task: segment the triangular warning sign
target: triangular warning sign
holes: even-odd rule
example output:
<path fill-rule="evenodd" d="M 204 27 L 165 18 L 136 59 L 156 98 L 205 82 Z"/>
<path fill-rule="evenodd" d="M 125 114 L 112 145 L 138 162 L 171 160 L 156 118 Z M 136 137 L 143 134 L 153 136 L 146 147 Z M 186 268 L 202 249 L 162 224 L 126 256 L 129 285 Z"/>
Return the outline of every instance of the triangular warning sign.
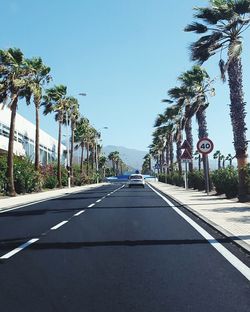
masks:
<path fill-rule="evenodd" d="M 186 149 L 190 151 L 191 151 L 191 147 L 188 141 L 186 140 L 182 143 L 181 148 L 182 149 Z"/>
<path fill-rule="evenodd" d="M 192 157 L 189 151 L 185 149 L 181 156 L 181 159 L 184 160 L 191 160 L 192 158 Z"/>

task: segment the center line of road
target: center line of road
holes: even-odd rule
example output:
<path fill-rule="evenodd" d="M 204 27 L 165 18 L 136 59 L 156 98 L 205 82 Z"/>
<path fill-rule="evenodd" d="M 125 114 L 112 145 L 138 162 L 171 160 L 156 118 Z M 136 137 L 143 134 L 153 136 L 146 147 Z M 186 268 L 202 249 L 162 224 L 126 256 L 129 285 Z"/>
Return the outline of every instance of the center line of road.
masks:
<path fill-rule="evenodd" d="M 83 213 L 85 212 L 85 210 L 81 210 L 83 211 L 80 211 L 74 214 L 74 216 L 78 216 Z"/>
<path fill-rule="evenodd" d="M 150 185 L 147 185 L 159 196 L 173 209 L 183 218 L 197 231 L 221 254 L 224 258 L 228 261 L 243 275 L 250 281 L 250 268 L 246 265 L 221 244 L 211 235 L 184 213 L 179 209 L 169 200 L 167 198 L 157 191 Z"/>
<path fill-rule="evenodd" d="M 63 221 L 61 222 L 53 227 L 52 226 L 51 230 L 55 230 L 67 223 L 69 222 L 67 221 Z"/>
<path fill-rule="evenodd" d="M 38 241 L 40 239 L 38 238 L 34 238 L 23 244 L 11 251 L 1 257 L 0 258 L 1 259 L 7 259 L 11 257 L 17 253 L 24 249 L 30 245 Z"/>

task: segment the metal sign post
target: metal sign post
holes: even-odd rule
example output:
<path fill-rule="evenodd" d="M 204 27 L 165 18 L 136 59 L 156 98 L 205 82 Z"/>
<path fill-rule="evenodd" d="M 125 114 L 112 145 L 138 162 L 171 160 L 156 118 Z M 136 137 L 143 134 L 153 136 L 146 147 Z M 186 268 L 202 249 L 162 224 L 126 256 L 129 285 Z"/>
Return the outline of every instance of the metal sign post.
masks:
<path fill-rule="evenodd" d="M 184 160 L 185 166 L 185 172 L 184 176 L 185 190 L 189 189 L 188 188 L 188 163 L 189 161 L 188 160 Z"/>
<path fill-rule="evenodd" d="M 191 160 L 192 162 L 191 148 L 187 140 L 185 140 L 181 147 L 181 149 L 185 149 L 184 150 L 181 156 L 181 160 L 184 161 L 185 165 L 184 182 L 185 186 L 185 190 L 189 189 L 188 188 L 188 164 Z"/>
<path fill-rule="evenodd" d="M 201 154 L 202 152 L 204 163 L 204 170 L 205 176 L 206 192 L 208 196 L 209 194 L 209 173 L 208 158 L 208 154 L 211 153 L 214 147 L 214 145 L 212 141 L 208 138 L 202 138 L 198 141 L 197 145 L 197 149 Z"/>

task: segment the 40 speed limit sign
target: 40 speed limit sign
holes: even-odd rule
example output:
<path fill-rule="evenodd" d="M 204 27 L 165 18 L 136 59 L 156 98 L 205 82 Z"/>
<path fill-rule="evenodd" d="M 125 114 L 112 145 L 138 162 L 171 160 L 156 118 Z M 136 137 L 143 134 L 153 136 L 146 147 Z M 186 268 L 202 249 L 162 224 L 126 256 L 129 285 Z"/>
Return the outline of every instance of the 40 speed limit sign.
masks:
<path fill-rule="evenodd" d="M 202 138 L 198 141 L 197 145 L 197 149 L 200 153 L 204 154 L 208 154 L 211 153 L 214 147 L 214 145 L 212 141 L 208 138 Z"/>

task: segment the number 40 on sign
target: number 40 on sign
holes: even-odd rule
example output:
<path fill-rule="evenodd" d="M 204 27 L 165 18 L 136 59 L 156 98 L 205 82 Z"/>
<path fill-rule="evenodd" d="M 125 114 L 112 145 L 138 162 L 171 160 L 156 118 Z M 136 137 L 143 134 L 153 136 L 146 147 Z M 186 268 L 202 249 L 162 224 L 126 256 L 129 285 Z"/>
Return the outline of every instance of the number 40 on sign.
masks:
<path fill-rule="evenodd" d="M 208 154 L 211 153 L 214 147 L 214 145 L 212 141 L 208 138 L 203 138 L 199 140 L 197 144 L 197 149 L 200 153 L 204 154 Z"/>

